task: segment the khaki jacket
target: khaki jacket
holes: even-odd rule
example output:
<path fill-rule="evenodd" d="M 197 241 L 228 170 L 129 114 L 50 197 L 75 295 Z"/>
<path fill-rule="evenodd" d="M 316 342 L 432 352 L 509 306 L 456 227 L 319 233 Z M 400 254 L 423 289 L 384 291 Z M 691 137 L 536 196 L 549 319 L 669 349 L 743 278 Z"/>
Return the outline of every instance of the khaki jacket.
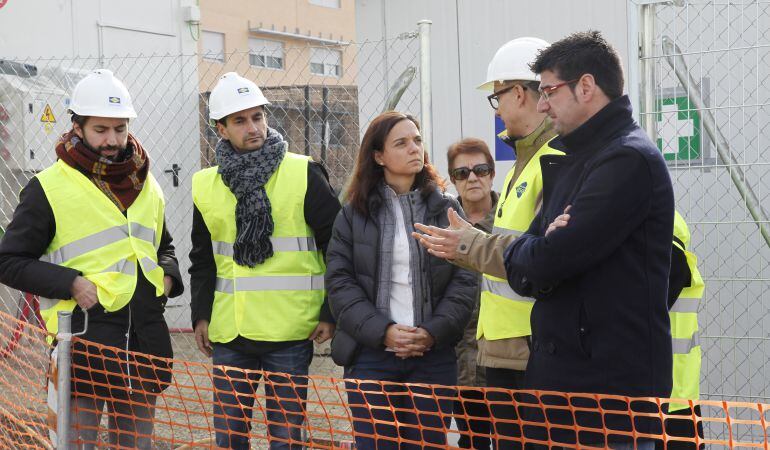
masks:
<path fill-rule="evenodd" d="M 459 257 L 451 262 L 462 267 L 502 278 L 506 278 L 503 254 L 505 250 L 513 241 L 516 237 L 491 234 L 475 228 L 463 231 L 457 250 Z M 482 337 L 478 342 L 478 351 L 477 362 L 478 366 L 518 370 L 525 370 L 530 351 L 527 337 L 520 337 L 490 341 Z M 509 186 L 514 186 L 519 176 L 528 163 L 539 164 L 539 161 L 530 161 L 532 157 L 546 141 L 551 139 L 556 134 L 550 121 L 546 119 L 541 126 L 529 135 L 515 142 L 517 157 L 514 176 Z M 535 214 L 540 207 L 541 199 L 536 204 Z M 476 311 L 476 322 L 478 319 L 478 311 Z"/>
<path fill-rule="evenodd" d="M 457 345 L 455 349 L 458 363 L 458 380 L 457 384 L 461 386 L 471 386 L 482 387 L 486 386 L 486 381 L 485 372 L 482 367 L 478 367 L 477 362 L 478 347 L 476 337 L 477 326 L 479 315 L 481 288 L 480 282 L 475 298 L 474 306 L 470 320 L 464 331 L 462 339 Z M 499 196 L 496 192 L 491 191 L 492 203 L 492 207 L 490 211 L 482 220 L 475 224 L 473 229 L 484 235 L 492 231 L 494 222 L 495 213 Z M 470 267 L 470 270 L 476 270 Z M 481 276 L 479 273 L 479 281 Z"/>

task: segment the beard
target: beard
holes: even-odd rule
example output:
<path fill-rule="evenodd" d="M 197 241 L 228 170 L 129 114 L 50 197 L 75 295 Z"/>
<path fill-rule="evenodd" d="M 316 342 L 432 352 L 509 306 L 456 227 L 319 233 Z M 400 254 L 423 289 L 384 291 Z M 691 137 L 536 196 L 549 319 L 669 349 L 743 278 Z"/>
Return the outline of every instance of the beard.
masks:
<path fill-rule="evenodd" d="M 102 158 L 108 159 L 112 162 L 122 162 L 126 160 L 131 156 L 132 152 L 128 145 L 124 146 L 107 146 L 95 147 L 90 144 L 84 137 L 82 141 L 85 147 Z M 106 151 L 112 151 L 116 151 L 115 155 L 108 156 L 103 153 Z"/>

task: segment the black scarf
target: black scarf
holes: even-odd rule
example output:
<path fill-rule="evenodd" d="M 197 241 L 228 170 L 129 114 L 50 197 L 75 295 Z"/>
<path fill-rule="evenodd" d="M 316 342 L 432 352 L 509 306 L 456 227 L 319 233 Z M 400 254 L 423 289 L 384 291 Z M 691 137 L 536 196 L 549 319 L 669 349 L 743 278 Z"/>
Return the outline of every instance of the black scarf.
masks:
<path fill-rule="evenodd" d="M 229 188 L 236 198 L 237 202 L 235 213 L 237 234 L 233 248 L 233 257 L 236 263 L 243 266 L 254 267 L 274 255 L 270 238 L 274 230 L 274 225 L 271 213 L 271 205 L 264 186 L 283 160 L 287 146 L 281 134 L 269 127 L 267 136 L 261 149 L 245 153 L 238 153 L 228 140 L 221 139 L 216 146 L 216 158 L 218 165 L 218 172 L 221 176 L 225 185 Z"/>

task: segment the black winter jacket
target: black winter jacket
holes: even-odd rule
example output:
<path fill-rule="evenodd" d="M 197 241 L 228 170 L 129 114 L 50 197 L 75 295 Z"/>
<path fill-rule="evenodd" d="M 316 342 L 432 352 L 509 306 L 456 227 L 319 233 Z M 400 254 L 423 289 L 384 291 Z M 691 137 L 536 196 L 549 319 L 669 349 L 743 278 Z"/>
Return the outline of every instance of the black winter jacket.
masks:
<path fill-rule="evenodd" d="M 348 204 L 343 207 L 335 222 L 327 253 L 326 287 L 332 312 L 339 328 L 354 338 L 358 343 L 374 349 L 384 349 L 383 343 L 387 327 L 395 322 L 376 309 L 376 296 L 378 284 L 380 236 L 377 218 L 377 212 L 384 202 L 379 193 L 372 193 L 369 203 L 370 216 L 365 216 Z M 432 335 L 438 347 L 454 346 L 459 340 L 470 317 L 478 284 L 477 275 L 439 258 L 431 256 L 421 247 L 428 262 L 425 275 L 430 277 L 431 286 L 432 316 L 424 322 L 416 325 L 422 327 Z M 447 210 L 449 206 L 461 212 L 460 204 L 452 197 L 434 190 L 425 198 L 426 211 L 423 223 L 440 227 L 448 227 Z"/>
<path fill-rule="evenodd" d="M 668 397 L 672 386 L 672 350 L 667 300 L 674 211 L 673 191 L 667 167 L 658 149 L 633 120 L 630 101 L 624 96 L 611 102 L 576 130 L 560 139 L 567 154 L 563 156 L 548 155 L 540 159 L 543 176 L 543 207 L 527 231 L 506 250 L 505 264 L 510 285 L 522 295 L 533 295 L 536 299 L 531 315 L 533 349 L 527 367 L 526 388 L 579 393 L 600 393 L 639 397 Z M 571 204 L 569 225 L 544 236 L 547 226 Z M 608 429 L 630 429 L 627 418 L 607 416 L 605 422 Z M 579 423 L 602 427 L 598 414 L 577 418 Z M 635 423 L 638 431 L 650 430 L 650 424 Z"/>

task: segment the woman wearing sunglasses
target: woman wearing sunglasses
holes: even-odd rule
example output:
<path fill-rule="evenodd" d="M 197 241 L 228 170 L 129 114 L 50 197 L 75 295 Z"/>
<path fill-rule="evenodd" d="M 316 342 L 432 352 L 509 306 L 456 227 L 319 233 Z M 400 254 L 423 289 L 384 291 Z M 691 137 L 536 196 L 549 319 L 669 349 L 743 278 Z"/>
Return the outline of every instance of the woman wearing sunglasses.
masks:
<path fill-rule="evenodd" d="M 494 160 L 486 143 L 479 138 L 467 138 L 450 145 L 447 156 L 450 179 L 458 193 L 459 200 L 469 222 L 476 228 L 486 233 L 492 233 L 495 213 L 499 196 L 492 188 L 495 172 Z M 461 434 L 458 443 L 459 448 L 489 449 L 491 445 L 490 436 L 490 411 L 484 400 L 484 392 L 471 387 L 487 387 L 485 367 L 477 365 L 478 348 L 477 339 L 477 329 L 481 290 L 475 295 L 472 315 L 461 340 L 455 348 L 458 361 L 458 376 L 457 385 L 465 387 L 459 389 L 459 400 L 455 403 L 456 423 Z M 475 417 L 467 421 L 463 417 Z"/>
<path fill-rule="evenodd" d="M 444 182 L 430 164 L 422 144 L 418 122 L 411 116 L 391 111 L 380 115 L 372 121 L 364 135 L 351 182 L 346 193 L 346 204 L 336 219 L 327 253 L 326 287 L 338 330 L 332 342 L 332 355 L 335 362 L 343 366 L 358 450 L 436 448 L 444 445 L 456 394 L 453 389 L 406 385 L 400 383 L 420 383 L 449 386 L 456 384 L 456 360 L 454 349 L 469 319 L 479 283 L 475 274 L 428 254 L 411 235 L 416 221 L 444 228 L 448 225 L 447 212 L 449 208 L 459 209 L 458 201 L 444 193 Z"/>

